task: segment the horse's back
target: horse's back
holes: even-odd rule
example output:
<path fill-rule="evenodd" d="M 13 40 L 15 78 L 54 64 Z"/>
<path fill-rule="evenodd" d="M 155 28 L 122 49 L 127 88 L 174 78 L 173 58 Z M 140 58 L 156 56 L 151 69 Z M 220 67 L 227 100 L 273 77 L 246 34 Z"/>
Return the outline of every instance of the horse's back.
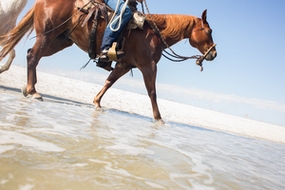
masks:
<path fill-rule="evenodd" d="M 35 28 L 37 28 L 37 23 L 38 23 L 43 26 L 43 22 L 46 28 L 46 26 L 50 26 L 53 28 L 57 27 L 60 25 L 66 24 L 73 16 L 76 16 L 76 10 L 77 12 L 75 5 L 76 0 L 60 0 L 62 1 L 54 0 L 37 0 L 34 6 L 34 18 Z"/>

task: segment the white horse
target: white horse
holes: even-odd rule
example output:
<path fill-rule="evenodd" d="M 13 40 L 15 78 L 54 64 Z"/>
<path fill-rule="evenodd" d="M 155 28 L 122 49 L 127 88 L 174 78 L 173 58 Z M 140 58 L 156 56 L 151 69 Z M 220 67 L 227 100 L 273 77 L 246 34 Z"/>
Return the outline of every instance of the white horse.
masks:
<path fill-rule="evenodd" d="M 24 8 L 27 3 L 28 0 L 0 0 L 0 36 L 2 36 L 7 33 L 16 26 L 16 22 L 18 17 L 20 13 Z M 8 70 L 9 69 L 12 62 L 15 57 L 15 51 L 14 49 L 9 53 L 9 57 L 8 60 L 0 69 L 0 73 L 1 73 Z M 0 46 L 2 46 L 1 37 L 0 39 Z"/>

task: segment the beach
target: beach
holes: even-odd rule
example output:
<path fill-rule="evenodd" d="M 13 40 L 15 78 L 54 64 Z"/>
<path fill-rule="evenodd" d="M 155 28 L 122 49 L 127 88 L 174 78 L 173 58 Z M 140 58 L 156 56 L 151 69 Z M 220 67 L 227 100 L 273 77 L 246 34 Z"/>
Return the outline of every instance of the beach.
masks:
<path fill-rule="evenodd" d="M 261 139 L 281 143 L 285 143 L 285 127 L 234 116 L 188 105 L 162 99 L 158 99 L 158 103 L 162 117 L 165 122 L 173 122 L 195 126 L 213 130 L 222 131 L 227 133 L 239 135 L 251 138 Z M 91 105 L 95 96 L 101 89 L 102 85 L 92 83 L 73 79 L 56 75 L 38 71 L 37 75 L 38 79 L 36 86 L 37 91 L 43 96 L 43 98 L 51 96 L 64 100 L 64 99 Z M 103 108 L 114 109 L 150 118 L 153 118 L 151 104 L 148 96 L 136 93 L 126 91 L 114 88 L 110 88 L 102 99 L 101 104 Z M 11 66 L 10 70 L 1 74 L 0 77 L 0 92 L 3 91 L 8 92 L 17 91 L 20 95 L 20 90 L 26 83 L 26 69 L 18 66 Z"/>

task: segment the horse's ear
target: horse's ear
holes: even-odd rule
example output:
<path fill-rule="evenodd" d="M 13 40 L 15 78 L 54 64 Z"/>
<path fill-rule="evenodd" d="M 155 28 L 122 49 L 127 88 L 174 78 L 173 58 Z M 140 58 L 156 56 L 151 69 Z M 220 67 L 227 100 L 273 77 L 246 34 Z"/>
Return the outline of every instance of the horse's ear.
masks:
<path fill-rule="evenodd" d="M 202 14 L 202 18 L 203 22 L 206 22 L 207 18 L 207 9 L 205 9 Z"/>

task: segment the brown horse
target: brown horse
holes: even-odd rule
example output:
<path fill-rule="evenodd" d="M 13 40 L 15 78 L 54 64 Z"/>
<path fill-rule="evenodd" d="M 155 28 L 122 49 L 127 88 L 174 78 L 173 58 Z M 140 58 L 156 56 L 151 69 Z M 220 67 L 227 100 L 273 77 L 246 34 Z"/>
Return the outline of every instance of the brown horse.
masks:
<path fill-rule="evenodd" d="M 161 57 L 162 51 L 167 47 L 161 38 L 162 36 L 167 44 L 170 46 L 186 38 L 188 38 L 191 45 L 196 48 L 203 54 L 208 51 L 205 60 L 213 60 L 217 55 L 211 35 L 211 30 L 206 19 L 206 9 L 200 18 L 193 16 L 170 14 L 172 15 L 163 14 L 145 15 L 150 22 L 144 24 L 143 29 L 137 29 L 126 32 L 124 45 L 123 49 L 127 54 L 116 63 L 115 67 L 111 72 L 106 81 L 104 86 L 96 96 L 93 101 L 96 107 L 101 107 L 100 103 L 103 96 L 110 87 L 122 76 L 133 68 L 138 68 L 142 73 L 145 85 L 152 104 L 154 118 L 161 121 L 161 117 L 157 103 L 156 92 L 156 84 L 157 64 Z M 36 33 L 36 41 L 33 47 L 28 51 L 27 60 L 27 84 L 23 91 L 25 97 L 29 94 L 36 98 L 42 98 L 37 92 L 35 86 L 37 82 L 36 71 L 36 67 L 42 57 L 52 55 L 61 50 L 72 45 L 74 43 L 84 51 L 88 53 L 89 43 L 89 36 L 92 24 L 92 19 L 87 22 L 83 27 L 80 18 L 86 18 L 86 13 L 80 12 L 76 6 L 76 0 L 36 0 L 35 4 L 29 11 L 15 28 L 8 34 L 9 38 L 0 54 L 0 60 L 15 46 L 28 31 L 35 29 Z M 97 56 L 100 52 L 99 49 L 106 24 L 105 18 L 99 17 L 98 21 L 96 37 L 96 50 Z M 154 30 L 151 23 L 155 23 L 160 31 L 161 37 Z"/>

